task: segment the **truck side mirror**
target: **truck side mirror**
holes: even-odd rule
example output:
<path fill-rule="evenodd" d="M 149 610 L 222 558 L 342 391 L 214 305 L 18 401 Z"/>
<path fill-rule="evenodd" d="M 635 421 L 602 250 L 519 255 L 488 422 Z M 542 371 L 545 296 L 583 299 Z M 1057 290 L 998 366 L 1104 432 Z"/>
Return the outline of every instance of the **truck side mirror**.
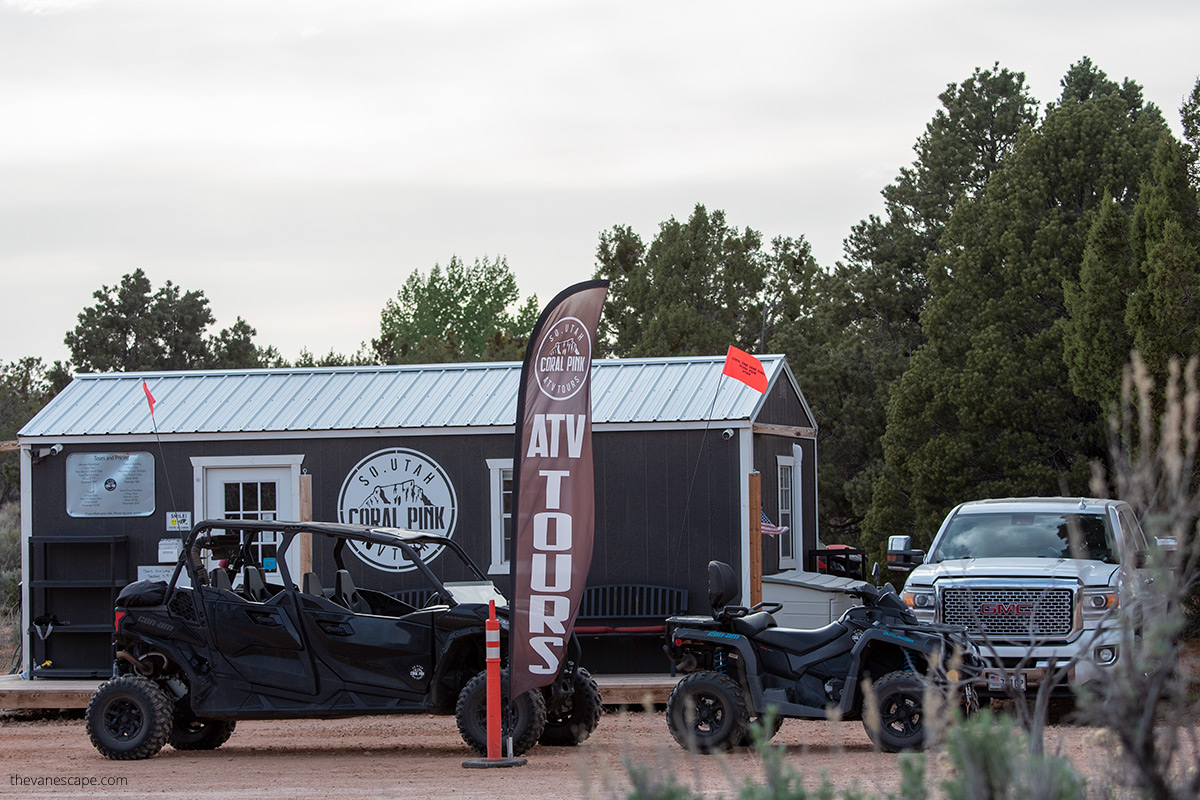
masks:
<path fill-rule="evenodd" d="M 911 537 L 907 535 L 895 535 L 888 538 L 887 563 L 889 570 L 900 572 L 908 572 L 923 561 L 925 555 L 924 551 L 911 549 Z"/>

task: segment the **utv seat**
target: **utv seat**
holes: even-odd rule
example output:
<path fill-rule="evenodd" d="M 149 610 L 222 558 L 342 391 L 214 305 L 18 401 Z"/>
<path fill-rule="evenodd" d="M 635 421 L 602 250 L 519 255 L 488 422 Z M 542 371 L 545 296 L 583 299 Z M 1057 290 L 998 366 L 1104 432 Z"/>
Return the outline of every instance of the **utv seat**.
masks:
<path fill-rule="evenodd" d="M 263 577 L 263 573 L 258 567 L 248 566 L 243 569 L 243 580 L 242 593 L 249 599 L 258 602 L 265 602 L 270 596 L 267 590 Z"/>
<path fill-rule="evenodd" d="M 324 597 L 324 591 L 317 575 L 313 572 L 305 572 L 302 577 L 302 583 L 301 590 L 304 594 L 321 597 Z"/>
<path fill-rule="evenodd" d="M 357 591 L 348 571 L 343 569 L 337 571 L 335 578 L 334 596 L 332 601 L 356 613 L 370 614 L 371 610 L 368 604 Z"/>
<path fill-rule="evenodd" d="M 209 575 L 209 585 L 214 588 L 232 591 L 232 585 L 227 571 L 224 568 L 219 567 L 212 569 Z"/>

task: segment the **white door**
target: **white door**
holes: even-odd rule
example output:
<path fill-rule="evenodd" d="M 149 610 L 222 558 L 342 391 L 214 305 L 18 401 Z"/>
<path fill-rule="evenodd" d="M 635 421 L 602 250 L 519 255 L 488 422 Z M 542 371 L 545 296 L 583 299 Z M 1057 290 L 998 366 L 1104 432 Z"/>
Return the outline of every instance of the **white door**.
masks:
<path fill-rule="evenodd" d="M 797 563 L 795 519 L 797 479 L 798 472 L 795 468 L 797 463 L 793 457 L 777 456 L 777 502 L 776 517 L 779 526 L 787 529 L 776 537 L 779 550 L 779 569 L 791 569 L 803 566 Z"/>
<path fill-rule="evenodd" d="M 226 467 L 209 466 L 203 469 L 203 517 L 210 519 L 222 518 L 232 520 L 282 520 L 293 521 L 299 518 L 296 480 L 291 467 L 278 466 Z M 276 583 L 281 582 L 277 559 L 285 556 L 277 551 L 279 536 L 262 536 L 255 546 L 256 556 L 269 578 L 274 577 Z M 292 576 L 298 576 L 298 554 L 288 553 L 288 568 Z"/>

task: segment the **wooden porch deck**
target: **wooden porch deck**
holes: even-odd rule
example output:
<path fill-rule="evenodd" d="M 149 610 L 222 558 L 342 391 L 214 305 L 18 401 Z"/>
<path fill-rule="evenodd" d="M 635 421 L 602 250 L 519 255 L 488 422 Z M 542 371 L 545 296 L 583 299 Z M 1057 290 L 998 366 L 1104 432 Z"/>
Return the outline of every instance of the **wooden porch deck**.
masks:
<path fill-rule="evenodd" d="M 101 681 L 76 679 L 48 679 L 26 680 L 17 675 L 0 676 L 0 710 L 31 709 L 80 709 L 86 707 L 91 696 Z M 679 678 L 662 675 L 631 674 L 627 675 L 597 675 L 596 679 L 605 705 L 627 705 L 664 704 Z"/>

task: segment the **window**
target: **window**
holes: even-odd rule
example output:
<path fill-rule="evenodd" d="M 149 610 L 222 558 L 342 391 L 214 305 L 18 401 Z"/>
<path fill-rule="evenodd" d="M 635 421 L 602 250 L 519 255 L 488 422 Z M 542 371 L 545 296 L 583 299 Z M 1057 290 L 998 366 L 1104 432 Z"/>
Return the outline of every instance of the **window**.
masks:
<path fill-rule="evenodd" d="M 777 456 L 778 499 L 777 524 L 781 527 L 786 527 L 787 531 L 778 535 L 779 563 L 781 568 L 796 568 L 794 510 L 794 459 L 791 457 Z"/>
<path fill-rule="evenodd" d="M 513 477 L 512 459 L 487 459 L 489 473 L 490 493 L 490 513 L 491 563 L 488 574 L 508 573 L 510 567 L 512 544 Z"/>
<path fill-rule="evenodd" d="M 299 478 L 304 455 L 191 457 L 194 476 L 194 519 L 263 520 L 294 520 L 299 518 Z M 299 576 L 299 552 L 279 553 L 277 537 L 263 535 L 255 546 L 255 557 L 270 575 L 278 575 L 278 559 L 287 557 L 289 572 Z"/>
<path fill-rule="evenodd" d="M 277 500 L 278 487 L 276 482 L 236 481 L 223 482 L 224 518 L 230 520 L 277 520 L 278 505 Z M 280 535 L 262 533 L 253 546 L 257 562 L 269 573 L 278 574 L 277 558 Z"/>

